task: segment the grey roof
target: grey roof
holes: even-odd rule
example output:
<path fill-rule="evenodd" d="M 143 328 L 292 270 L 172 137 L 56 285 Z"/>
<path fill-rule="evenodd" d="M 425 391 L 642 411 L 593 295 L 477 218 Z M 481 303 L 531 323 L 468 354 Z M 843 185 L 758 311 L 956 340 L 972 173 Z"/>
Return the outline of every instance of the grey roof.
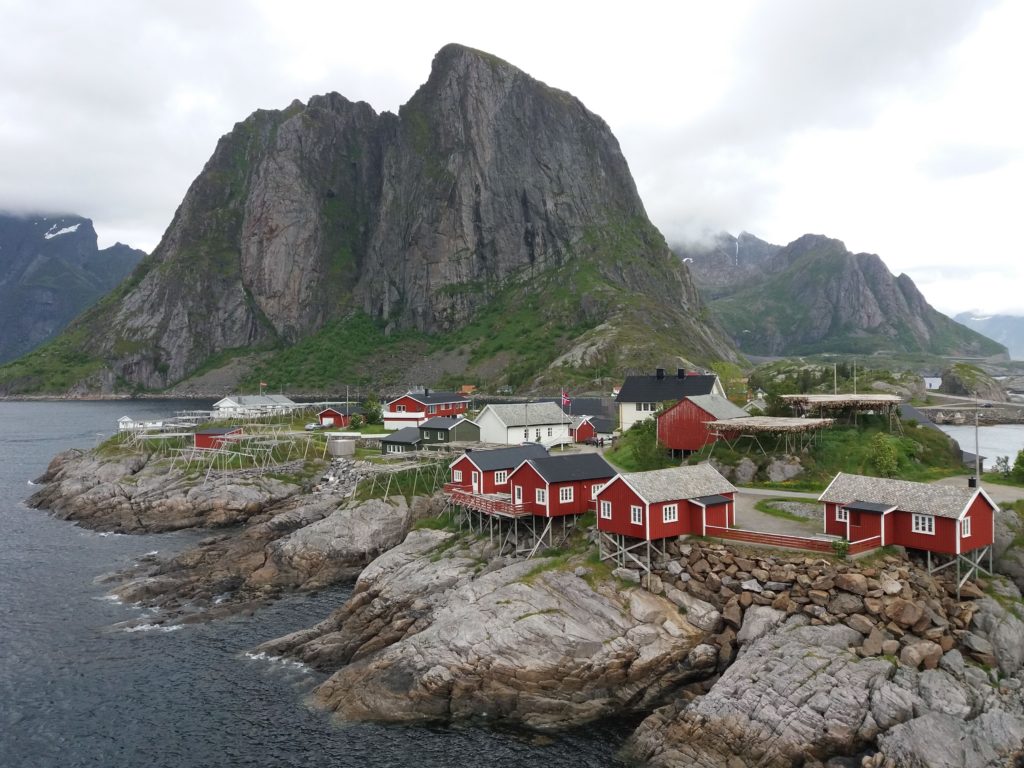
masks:
<path fill-rule="evenodd" d="M 357 414 L 362 414 L 363 410 L 361 405 L 349 403 L 349 404 L 328 405 L 320 411 L 318 412 L 318 416 L 328 410 L 336 412 L 340 414 L 349 416 Z"/>
<path fill-rule="evenodd" d="M 461 422 L 467 420 L 448 417 L 434 417 L 428 419 L 420 424 L 419 427 L 425 429 L 449 430 Z"/>
<path fill-rule="evenodd" d="M 855 501 L 843 505 L 844 508 L 856 511 L 866 511 L 874 513 L 883 513 L 893 509 L 893 505 L 886 503 L 879 503 L 860 501 Z"/>
<path fill-rule="evenodd" d="M 547 449 L 536 443 L 528 443 L 523 445 L 500 449 L 467 451 L 467 455 L 476 466 L 483 471 L 507 469 L 513 469 L 527 459 L 541 458 L 549 456 Z"/>
<path fill-rule="evenodd" d="M 569 423 L 570 419 L 557 404 L 549 402 L 539 402 L 535 403 L 515 404 L 489 404 L 484 410 L 490 409 L 507 427 L 534 426 L 545 424 L 554 424 Z"/>
<path fill-rule="evenodd" d="M 627 376 L 616 398 L 616 402 L 650 402 L 677 401 L 684 397 L 709 394 L 713 392 L 717 376 L 713 374 L 699 375 L 685 375 L 681 378 L 676 375 L 667 374 L 659 380 L 656 375 Z"/>
<path fill-rule="evenodd" d="M 706 507 L 726 503 L 732 500 L 730 498 L 719 494 L 713 494 L 713 495 L 698 497 L 691 500 Z"/>
<path fill-rule="evenodd" d="M 610 434 L 615 430 L 616 424 L 615 420 L 608 418 L 595 416 L 590 419 L 598 434 Z"/>
<path fill-rule="evenodd" d="M 422 441 L 418 427 L 406 427 L 396 431 L 387 436 L 380 439 L 381 443 L 395 443 L 414 444 Z"/>
<path fill-rule="evenodd" d="M 616 474 L 616 470 L 611 467 L 601 456 L 595 453 L 561 455 L 532 459 L 528 461 L 544 479 L 550 483 L 596 479 L 610 479 Z"/>
<path fill-rule="evenodd" d="M 736 488 L 709 464 L 705 463 L 696 465 L 633 473 L 624 473 L 619 475 L 649 503 L 653 503 L 683 499 L 693 499 L 712 495 L 736 492 Z"/>
<path fill-rule="evenodd" d="M 206 435 L 225 435 L 241 430 L 241 426 L 229 426 L 225 427 L 207 428 L 197 430 L 195 434 Z"/>
<path fill-rule="evenodd" d="M 902 511 L 958 519 L 980 489 L 970 487 L 920 483 L 902 480 L 839 473 L 820 497 L 819 501 L 846 504 L 857 501 L 884 504 Z"/>
<path fill-rule="evenodd" d="M 232 400 L 240 407 L 256 408 L 263 407 L 280 407 L 278 406 L 293 407 L 296 405 L 290 398 L 282 395 L 229 395 L 221 400 Z"/>
<path fill-rule="evenodd" d="M 718 395 L 709 394 L 705 395 L 693 395 L 686 398 L 703 410 L 715 418 L 721 420 L 748 416 L 747 412 L 727 399 Z"/>

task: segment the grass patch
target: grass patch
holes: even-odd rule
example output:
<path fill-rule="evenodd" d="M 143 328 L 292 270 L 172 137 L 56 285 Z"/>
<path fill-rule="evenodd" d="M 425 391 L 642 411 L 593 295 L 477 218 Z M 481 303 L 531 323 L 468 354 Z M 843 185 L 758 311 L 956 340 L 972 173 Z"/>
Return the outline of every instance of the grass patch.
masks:
<path fill-rule="evenodd" d="M 413 530 L 421 530 L 425 529 L 434 530 L 445 530 L 454 532 L 458 532 L 459 528 L 452 511 L 447 511 L 438 516 L 425 518 L 416 521 L 412 526 Z"/>
<path fill-rule="evenodd" d="M 793 502 L 807 504 L 808 499 L 783 498 L 761 499 L 755 503 L 755 509 L 767 515 L 785 520 L 802 523 L 812 523 L 816 521 L 809 518 L 795 514 L 774 506 L 777 502 Z"/>

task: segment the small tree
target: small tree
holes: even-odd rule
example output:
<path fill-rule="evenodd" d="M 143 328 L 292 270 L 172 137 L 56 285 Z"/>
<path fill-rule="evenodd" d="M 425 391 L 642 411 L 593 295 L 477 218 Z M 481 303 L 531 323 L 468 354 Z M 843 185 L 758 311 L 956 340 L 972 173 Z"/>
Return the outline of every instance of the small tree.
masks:
<path fill-rule="evenodd" d="M 1011 477 L 1016 481 L 1020 482 L 1024 482 L 1024 449 L 1022 449 L 1017 453 L 1011 473 Z"/>
<path fill-rule="evenodd" d="M 360 414 L 353 414 L 350 418 L 349 426 L 353 429 L 357 429 L 364 425 L 364 417 Z"/>
<path fill-rule="evenodd" d="M 1004 479 L 1008 479 L 1011 474 L 1011 469 L 1008 456 L 999 456 L 994 463 L 994 470 L 1001 475 Z"/>
<path fill-rule="evenodd" d="M 366 399 L 362 405 L 363 411 L 363 415 L 367 424 L 380 424 L 382 421 L 382 408 L 376 396 L 370 394 Z"/>
<path fill-rule="evenodd" d="M 840 558 L 846 558 L 849 551 L 849 542 L 844 539 L 835 539 L 831 541 L 831 546 L 836 556 Z"/>
<path fill-rule="evenodd" d="M 883 477 L 891 477 L 895 475 L 898 469 L 898 455 L 892 442 L 882 433 L 877 433 L 872 439 L 870 445 L 870 460 L 877 473 Z"/>

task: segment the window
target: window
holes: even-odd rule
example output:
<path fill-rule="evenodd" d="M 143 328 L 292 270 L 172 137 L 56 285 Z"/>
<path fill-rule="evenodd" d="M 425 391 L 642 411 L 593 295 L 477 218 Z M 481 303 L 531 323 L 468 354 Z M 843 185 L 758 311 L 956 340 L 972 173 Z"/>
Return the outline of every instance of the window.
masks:
<path fill-rule="evenodd" d="M 553 431 L 552 427 L 548 427 L 547 430 L 547 435 L 548 437 L 552 437 L 553 435 Z"/>
<path fill-rule="evenodd" d="M 529 439 L 529 430 L 530 429 L 526 428 L 523 431 L 523 437 L 524 441 Z"/>
<path fill-rule="evenodd" d="M 541 431 L 538 427 L 535 431 L 535 438 L 538 443 L 541 439 Z"/>
<path fill-rule="evenodd" d="M 395 409 L 395 411 L 399 413 L 403 413 L 406 412 L 406 406 L 404 405 L 397 405 Z"/>
<path fill-rule="evenodd" d="M 837 507 L 836 512 L 836 522 L 848 522 L 848 509 L 841 507 Z"/>
<path fill-rule="evenodd" d="M 635 525 L 642 525 L 642 507 L 635 505 L 631 505 L 630 509 L 631 513 L 631 523 Z"/>
<path fill-rule="evenodd" d="M 546 505 L 546 489 L 539 488 L 535 490 L 535 500 L 537 504 Z"/>
<path fill-rule="evenodd" d="M 429 408 L 429 413 L 434 415 L 437 411 L 437 406 L 435 405 L 430 405 Z"/>
<path fill-rule="evenodd" d="M 636 411 L 641 412 L 652 412 L 656 410 L 656 403 L 649 402 L 647 403 L 636 403 Z"/>
<path fill-rule="evenodd" d="M 962 538 L 967 538 L 971 536 L 971 520 L 969 517 L 965 517 L 960 521 L 961 535 Z"/>
<path fill-rule="evenodd" d="M 607 500 L 602 500 L 600 503 L 600 515 L 602 519 L 612 519 L 612 509 L 611 502 Z"/>
<path fill-rule="evenodd" d="M 597 498 L 597 495 L 601 487 L 599 483 L 595 483 L 595 484 L 591 486 L 591 494 L 590 498 L 593 500 Z"/>
<path fill-rule="evenodd" d="M 912 519 L 912 532 L 917 533 L 933 535 L 935 533 L 934 526 L 934 516 L 923 514 L 913 514 Z"/>
<path fill-rule="evenodd" d="M 503 484 L 507 483 L 508 473 L 507 469 L 502 471 L 496 471 L 494 479 L 496 484 Z"/>
<path fill-rule="evenodd" d="M 453 470 L 453 482 L 462 482 L 463 475 L 461 470 Z"/>
<path fill-rule="evenodd" d="M 574 497 L 574 490 L 572 486 L 562 487 L 559 490 L 559 499 L 560 503 L 565 503 L 572 502 Z"/>
<path fill-rule="evenodd" d="M 670 505 L 665 505 L 662 510 L 663 514 L 663 522 L 666 523 L 678 522 L 678 504 L 672 504 Z"/>

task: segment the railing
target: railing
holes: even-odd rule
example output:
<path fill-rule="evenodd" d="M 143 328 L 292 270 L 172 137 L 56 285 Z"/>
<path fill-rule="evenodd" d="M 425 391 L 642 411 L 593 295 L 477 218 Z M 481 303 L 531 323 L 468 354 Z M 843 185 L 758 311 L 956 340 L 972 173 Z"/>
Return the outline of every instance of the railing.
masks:
<path fill-rule="evenodd" d="M 849 543 L 848 554 L 853 555 L 868 551 L 876 548 L 881 545 L 881 535 L 875 536 Z"/>
<path fill-rule="evenodd" d="M 523 504 L 516 504 L 512 502 L 510 497 L 503 498 L 496 494 L 483 495 L 474 493 L 458 487 L 453 487 L 450 483 L 445 485 L 444 490 L 452 503 L 488 514 L 507 516 L 522 516 L 532 514 Z"/>

